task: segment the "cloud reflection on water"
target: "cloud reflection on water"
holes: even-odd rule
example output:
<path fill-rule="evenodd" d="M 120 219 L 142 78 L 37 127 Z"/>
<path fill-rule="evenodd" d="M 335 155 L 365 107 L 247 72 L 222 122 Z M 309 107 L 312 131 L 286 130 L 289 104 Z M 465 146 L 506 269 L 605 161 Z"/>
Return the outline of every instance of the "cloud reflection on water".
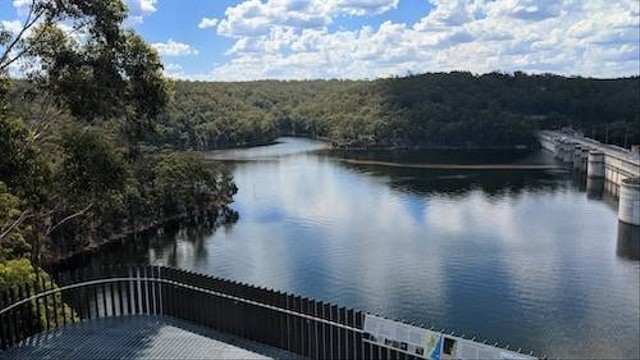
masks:
<path fill-rule="evenodd" d="M 560 357 L 634 357 L 640 350 L 636 340 L 640 333 L 639 291 L 640 265 L 616 256 L 617 223 L 615 209 L 603 202 L 588 200 L 566 173 L 554 171 L 516 171 L 468 172 L 416 169 L 383 169 L 370 166 L 355 166 L 336 161 L 327 153 L 307 154 L 288 148 L 288 156 L 262 161 L 241 162 L 234 164 L 234 177 L 240 190 L 233 206 L 240 214 L 239 222 L 227 228 L 193 234 L 180 234 L 149 253 L 149 262 L 173 262 L 177 266 L 296 293 L 357 308 L 493 339 Z"/>

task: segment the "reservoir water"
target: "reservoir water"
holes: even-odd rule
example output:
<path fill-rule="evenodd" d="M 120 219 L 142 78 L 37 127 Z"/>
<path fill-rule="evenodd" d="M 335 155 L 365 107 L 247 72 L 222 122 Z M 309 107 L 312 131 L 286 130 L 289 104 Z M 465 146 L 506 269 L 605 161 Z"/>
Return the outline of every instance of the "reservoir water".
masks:
<path fill-rule="evenodd" d="M 225 161 L 231 167 L 239 190 L 232 207 L 240 214 L 237 222 L 218 228 L 195 223 L 171 227 L 161 234 L 107 248 L 84 260 L 97 263 L 130 262 L 170 265 L 285 291 L 465 335 L 553 357 L 576 358 L 640 358 L 640 262 L 618 245 L 618 226 L 615 198 L 586 196 L 584 179 L 577 179 L 545 152 L 461 151 L 346 152 L 325 149 L 325 144 L 305 139 L 283 138 L 276 145 L 208 153 L 206 157 Z M 460 165 L 450 169 L 441 164 Z"/>

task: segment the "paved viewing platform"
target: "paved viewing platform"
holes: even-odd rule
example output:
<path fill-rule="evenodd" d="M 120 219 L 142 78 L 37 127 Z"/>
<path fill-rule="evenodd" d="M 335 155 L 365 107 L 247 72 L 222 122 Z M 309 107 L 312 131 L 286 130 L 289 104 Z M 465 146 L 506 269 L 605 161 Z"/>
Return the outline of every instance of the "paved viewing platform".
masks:
<path fill-rule="evenodd" d="M 65 327 L 37 334 L 23 341 L 18 345 L 0 354 L 0 359 L 85 359 L 89 360 L 106 359 L 277 359 L 301 359 L 298 355 L 235 336 L 226 334 L 170 317 L 147 315 L 131 315 L 120 317 L 96 319 L 69 325 Z"/>

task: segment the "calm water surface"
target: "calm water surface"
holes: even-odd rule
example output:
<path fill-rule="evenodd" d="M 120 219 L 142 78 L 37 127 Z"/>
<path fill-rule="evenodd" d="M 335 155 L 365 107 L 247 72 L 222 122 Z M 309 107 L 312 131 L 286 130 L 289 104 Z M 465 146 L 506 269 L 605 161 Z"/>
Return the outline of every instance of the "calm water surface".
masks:
<path fill-rule="evenodd" d="M 209 153 L 208 158 L 230 160 L 239 190 L 232 207 L 241 214 L 237 223 L 215 229 L 200 225 L 182 226 L 139 243 L 108 249 L 90 260 L 95 262 L 130 261 L 176 266 L 308 296 L 396 318 L 408 320 L 518 348 L 535 351 L 537 355 L 578 358 L 640 358 L 640 314 L 640 264 L 617 246 L 618 225 L 615 199 L 598 200 L 587 196 L 584 182 L 564 170 L 439 170 L 348 164 L 339 159 L 360 158 L 403 163 L 492 163 L 555 164 L 547 153 L 461 152 L 442 151 L 349 153 L 323 150 L 325 144 L 302 139 L 283 138 L 278 145 Z"/>

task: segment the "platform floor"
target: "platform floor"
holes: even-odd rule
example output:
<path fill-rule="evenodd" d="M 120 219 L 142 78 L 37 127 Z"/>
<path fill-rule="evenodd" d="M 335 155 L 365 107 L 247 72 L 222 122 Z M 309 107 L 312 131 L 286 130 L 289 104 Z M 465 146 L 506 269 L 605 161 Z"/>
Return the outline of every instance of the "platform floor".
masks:
<path fill-rule="evenodd" d="M 18 345 L 0 354 L 0 359 L 85 359 L 89 360 L 118 359 L 299 359 L 300 356 L 234 336 L 225 334 L 172 318 L 157 316 L 126 316 L 93 320 L 67 326 L 63 328 L 40 333 L 22 342 Z"/>

